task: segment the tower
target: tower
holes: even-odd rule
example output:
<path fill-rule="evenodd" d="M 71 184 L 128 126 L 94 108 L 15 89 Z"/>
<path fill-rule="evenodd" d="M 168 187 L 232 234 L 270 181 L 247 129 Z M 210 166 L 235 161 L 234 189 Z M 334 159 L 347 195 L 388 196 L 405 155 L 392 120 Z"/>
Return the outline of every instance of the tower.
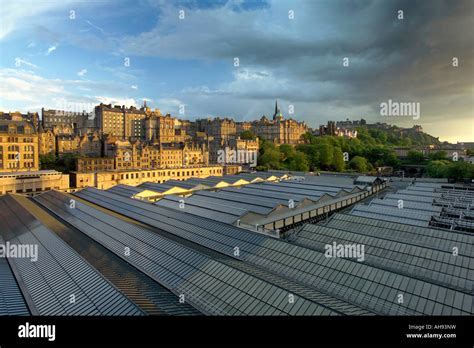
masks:
<path fill-rule="evenodd" d="M 281 120 L 283 119 L 283 115 L 282 115 L 277 103 L 277 99 L 275 103 L 275 112 L 273 116 L 273 120 Z"/>

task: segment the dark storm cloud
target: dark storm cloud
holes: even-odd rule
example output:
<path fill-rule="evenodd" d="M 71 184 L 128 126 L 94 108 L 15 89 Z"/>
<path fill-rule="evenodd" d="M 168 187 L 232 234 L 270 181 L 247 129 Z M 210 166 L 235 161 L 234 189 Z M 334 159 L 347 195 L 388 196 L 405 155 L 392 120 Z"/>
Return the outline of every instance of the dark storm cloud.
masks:
<path fill-rule="evenodd" d="M 420 102 L 426 122 L 439 120 L 450 115 L 467 119 L 472 116 L 472 101 L 474 37 L 474 1 L 460 1 L 425 0 L 375 1 L 288 1 L 274 0 L 269 2 L 268 8 L 235 12 L 231 6 L 227 6 L 190 13 L 185 21 L 178 22 L 174 8 L 164 9 L 157 27 L 152 31 L 124 39 L 123 49 L 133 54 L 170 58 L 233 61 L 234 56 L 241 60 L 241 69 L 251 70 L 253 78 L 236 80 L 218 88 L 206 90 L 206 99 L 211 94 L 233 97 L 228 104 L 231 109 L 237 99 L 268 100 L 278 97 L 297 104 L 324 103 L 338 106 L 337 111 L 331 112 L 332 107 L 320 108 L 329 112 L 326 118 L 351 116 L 351 109 L 364 108 L 371 111 L 373 117 L 378 118 L 379 103 L 388 99 Z M 350 67 L 344 68 L 341 62 L 344 57 L 349 57 Z M 452 67 L 452 57 L 459 58 L 459 68 Z M 295 11 L 295 20 L 289 20 L 287 14 L 290 9 Z M 399 9 L 403 11 L 404 20 L 397 19 Z M 265 71 L 266 80 L 257 75 Z M 193 101 L 199 103 L 194 90 Z M 191 98 L 184 93 L 182 98 Z"/>

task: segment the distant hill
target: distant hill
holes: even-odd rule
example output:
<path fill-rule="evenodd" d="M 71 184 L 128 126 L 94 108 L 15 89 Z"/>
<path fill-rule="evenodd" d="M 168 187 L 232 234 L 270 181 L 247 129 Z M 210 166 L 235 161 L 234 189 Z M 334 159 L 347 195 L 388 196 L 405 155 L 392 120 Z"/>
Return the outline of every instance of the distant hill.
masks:
<path fill-rule="evenodd" d="M 357 127 L 359 133 L 363 138 L 365 133 L 384 144 L 398 146 L 409 146 L 416 145 L 421 146 L 436 145 L 440 145 L 441 143 L 439 139 L 428 134 L 422 131 L 422 126 L 415 126 L 412 128 L 402 128 L 397 126 L 377 123 L 379 124 L 370 124 Z"/>

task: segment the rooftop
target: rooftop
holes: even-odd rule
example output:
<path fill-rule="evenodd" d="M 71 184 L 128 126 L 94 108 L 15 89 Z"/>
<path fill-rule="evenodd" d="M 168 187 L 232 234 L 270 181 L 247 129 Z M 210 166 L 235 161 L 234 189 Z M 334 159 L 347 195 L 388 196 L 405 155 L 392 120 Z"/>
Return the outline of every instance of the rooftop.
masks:
<path fill-rule="evenodd" d="M 0 243 L 38 245 L 38 262 L 23 258 L 0 258 L 0 282 L 5 285 L 0 293 L 0 315 L 151 315 L 473 315 L 474 253 L 473 249 L 474 235 L 453 225 L 451 229 L 438 225 L 417 225 L 428 216 L 446 218 L 456 210 L 464 209 L 458 220 L 469 220 L 474 191 L 443 184 L 428 187 L 418 184 L 405 190 L 431 193 L 432 210 L 424 200 L 421 205 L 407 203 L 402 209 L 391 207 L 395 200 L 390 192 L 365 204 L 358 204 L 350 211 L 346 208 L 321 222 L 306 223 L 291 231 L 287 238 L 277 238 L 232 225 L 233 218 L 257 206 L 266 211 L 289 194 L 285 188 L 297 190 L 303 187 L 316 198 L 318 191 L 335 199 L 344 199 L 367 191 L 354 186 L 354 194 L 341 189 L 344 195 L 333 196 L 338 184 L 333 185 L 331 193 L 323 192 L 324 184 L 284 181 L 276 183 L 266 181 L 243 186 L 223 188 L 216 192 L 204 190 L 192 195 L 193 201 L 187 201 L 184 210 L 165 205 L 178 203 L 175 196 L 166 197 L 155 204 L 130 198 L 130 193 L 141 192 L 142 188 L 120 185 L 106 191 L 89 188 L 70 194 L 50 190 L 31 198 L 18 195 L 0 196 L 0 219 L 4 222 L 0 231 Z M 363 261 L 352 257 L 327 257 L 325 248 L 333 243 L 364 245 Z M 239 203 L 241 207 L 225 205 L 243 192 L 247 192 Z M 68 305 L 71 291 L 76 295 L 76 306 Z M 356 215 L 367 208 L 371 209 L 372 217 Z M 226 194 L 218 202 L 213 200 L 215 193 Z M 403 211 L 402 215 L 393 214 L 394 209 Z M 401 293 L 405 300 L 401 303 L 397 300 Z M 186 299 L 184 304 L 179 301 L 181 294 Z M 459 252 L 453 255 L 453 244 Z M 397 219 L 388 222 L 387 216 Z M 292 294 L 294 302 L 288 300 Z"/>

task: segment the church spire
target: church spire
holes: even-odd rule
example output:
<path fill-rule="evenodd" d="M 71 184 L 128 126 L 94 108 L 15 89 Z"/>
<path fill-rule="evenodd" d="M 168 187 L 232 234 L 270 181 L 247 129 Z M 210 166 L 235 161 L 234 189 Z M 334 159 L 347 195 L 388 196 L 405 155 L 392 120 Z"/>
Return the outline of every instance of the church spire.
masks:
<path fill-rule="evenodd" d="M 273 116 L 273 120 L 278 120 L 276 119 L 282 120 L 283 117 L 278 106 L 277 101 L 276 99 L 275 106 L 275 112 Z"/>

